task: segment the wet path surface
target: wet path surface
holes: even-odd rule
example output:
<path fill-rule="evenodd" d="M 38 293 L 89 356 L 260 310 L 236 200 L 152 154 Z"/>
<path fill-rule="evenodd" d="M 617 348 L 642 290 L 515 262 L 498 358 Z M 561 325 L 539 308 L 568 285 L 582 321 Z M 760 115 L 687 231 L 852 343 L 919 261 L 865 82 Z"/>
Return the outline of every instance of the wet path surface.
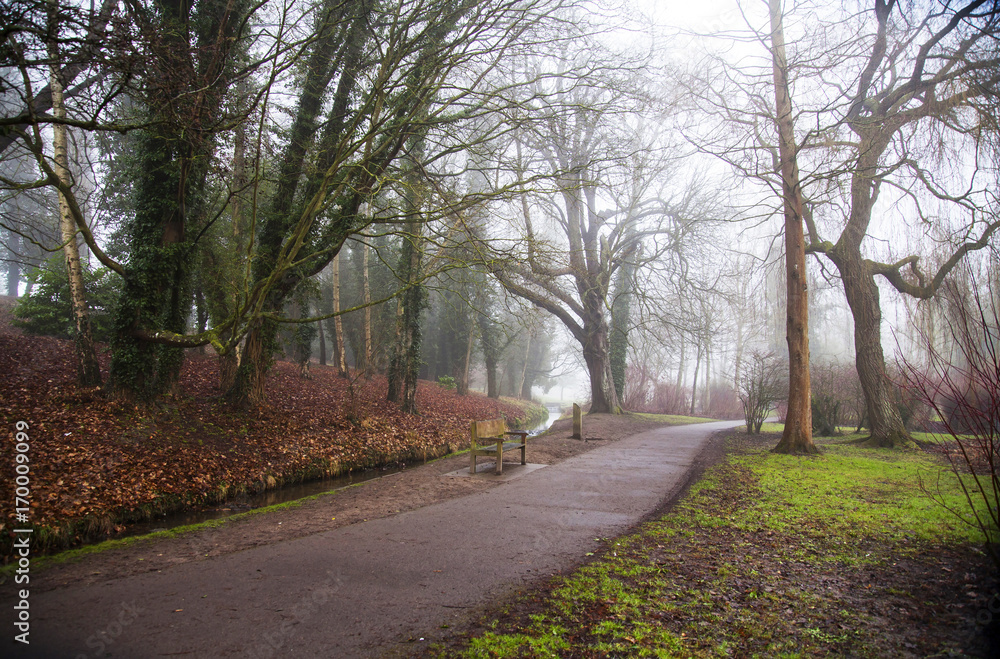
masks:
<path fill-rule="evenodd" d="M 651 513 L 685 484 L 688 472 L 712 432 L 738 425 L 738 421 L 654 429 L 523 475 L 491 489 L 389 517 L 154 572 L 89 585 L 60 588 L 31 596 L 31 652 L 6 638 L 1 646 L 4 656 L 113 657 L 279 657 L 375 657 L 400 641 L 421 637 L 463 616 L 469 610 L 544 576 L 576 565 L 605 538 L 622 533 Z M 15 585 L 4 585 L 3 606 L 10 612 Z"/>

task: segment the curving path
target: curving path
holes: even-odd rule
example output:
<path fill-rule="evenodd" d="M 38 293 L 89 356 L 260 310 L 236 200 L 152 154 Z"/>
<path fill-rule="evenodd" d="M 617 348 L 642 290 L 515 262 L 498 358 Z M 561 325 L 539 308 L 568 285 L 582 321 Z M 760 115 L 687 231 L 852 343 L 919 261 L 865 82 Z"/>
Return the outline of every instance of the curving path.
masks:
<path fill-rule="evenodd" d="M 723 422 L 662 428 L 648 431 L 529 473 L 486 491 L 389 517 L 175 567 L 88 586 L 70 586 L 31 596 L 31 647 L 14 644 L 9 623 L 0 650 L 4 657 L 365 657 L 376 656 L 404 641 L 418 638 L 462 617 L 464 612 L 542 577 L 579 564 L 587 552 L 599 547 L 598 538 L 617 536 L 639 523 L 685 485 L 692 466 L 712 433 L 741 423 Z M 10 621 L 15 585 L 4 584 L 2 604 Z"/>

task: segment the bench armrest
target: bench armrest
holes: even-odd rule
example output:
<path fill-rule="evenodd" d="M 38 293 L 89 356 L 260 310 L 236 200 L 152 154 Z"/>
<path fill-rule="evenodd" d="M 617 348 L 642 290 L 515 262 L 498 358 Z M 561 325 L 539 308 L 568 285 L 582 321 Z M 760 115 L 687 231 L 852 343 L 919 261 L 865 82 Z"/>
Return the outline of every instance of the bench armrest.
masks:
<path fill-rule="evenodd" d="M 505 434 L 508 435 L 517 435 L 521 436 L 522 442 L 528 436 L 529 432 L 524 430 L 516 430 L 512 431 L 506 431 Z"/>

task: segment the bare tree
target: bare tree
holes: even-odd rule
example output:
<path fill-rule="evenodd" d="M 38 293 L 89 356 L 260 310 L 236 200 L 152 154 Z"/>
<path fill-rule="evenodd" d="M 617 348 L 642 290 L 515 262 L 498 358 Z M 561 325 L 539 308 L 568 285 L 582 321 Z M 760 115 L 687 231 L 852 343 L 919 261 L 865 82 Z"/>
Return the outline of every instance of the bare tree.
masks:
<path fill-rule="evenodd" d="M 982 206 L 983 193 L 976 173 L 949 179 L 936 153 L 925 148 L 928 138 L 945 145 L 975 144 L 984 125 L 992 123 L 991 107 L 1000 77 L 1000 62 L 995 45 L 1000 31 L 1000 18 L 994 3 L 983 0 L 958 6 L 936 5 L 925 11 L 898 7 L 895 0 L 877 0 L 874 11 L 874 33 L 865 64 L 853 91 L 845 92 L 846 107 L 839 125 L 822 139 L 838 140 L 841 125 L 855 136 L 846 145 L 849 154 L 844 171 L 849 178 L 849 216 L 836 242 L 823 240 L 817 222 L 809 222 L 810 252 L 825 254 L 838 268 L 855 321 L 856 365 L 866 397 L 871 434 L 868 446 L 902 446 L 912 443 L 894 400 L 893 386 L 886 373 L 880 330 L 881 312 L 875 276 L 880 275 L 901 293 L 919 298 L 934 296 L 947 274 L 968 252 L 983 248 L 1000 225 L 995 214 Z M 888 263 L 866 258 L 862 249 L 881 190 L 895 187 L 915 203 L 916 211 L 928 221 L 934 221 L 930 210 L 923 210 L 924 203 L 953 205 L 969 219 L 957 228 L 949 257 L 929 276 L 918 267 L 919 255 L 910 255 Z M 978 170 L 979 155 L 969 165 Z"/>
<path fill-rule="evenodd" d="M 968 505 L 964 510 L 952 510 L 956 515 L 982 532 L 987 552 L 995 564 L 1000 567 L 1000 420 L 1000 310 L 997 306 L 998 293 L 993 280 L 982 286 L 974 276 L 969 278 L 971 286 L 967 289 L 945 284 L 950 312 L 946 330 L 958 351 L 957 360 L 950 354 L 942 355 L 933 342 L 933 337 L 926 337 L 929 359 L 927 364 L 907 363 L 904 367 L 907 386 L 935 411 L 955 444 L 955 449 L 947 453 Z"/>
<path fill-rule="evenodd" d="M 653 106 L 641 74 L 643 61 L 613 54 L 598 56 L 599 46 L 589 45 L 581 34 L 573 44 L 559 42 L 545 61 L 529 60 L 524 67 L 535 80 L 530 98 L 523 100 L 509 167 L 522 178 L 525 172 L 542 172 L 554 187 L 537 186 L 507 217 L 509 226 L 495 227 L 487 261 L 491 271 L 509 291 L 556 316 L 580 345 L 590 379 L 591 413 L 617 413 L 621 410 L 612 370 L 609 318 L 614 301 L 614 281 L 622 268 L 633 271 L 621 281 L 620 298 L 627 299 L 625 283 L 672 248 L 679 228 L 705 209 L 694 203 L 690 187 L 678 193 L 679 183 L 665 192 L 662 163 L 669 160 L 670 140 L 642 129 L 642 111 Z M 651 151 L 658 153 L 644 163 L 638 154 Z M 511 231 L 519 237 L 511 242 Z M 631 319 L 619 318 L 627 326 Z"/>
<path fill-rule="evenodd" d="M 772 354 L 753 351 L 749 356 L 740 375 L 739 397 L 743 407 L 748 434 L 759 434 L 764 421 L 776 402 L 782 399 L 781 395 L 786 384 L 781 377 L 782 364 Z"/>
<path fill-rule="evenodd" d="M 791 41 L 787 79 L 797 92 L 794 102 L 799 132 L 791 142 L 802 170 L 800 181 L 807 235 L 806 253 L 824 254 L 837 269 L 854 319 L 856 366 L 864 389 L 872 446 L 903 446 L 912 443 L 895 404 L 894 388 L 887 375 L 881 341 L 881 313 L 877 275 L 906 295 L 922 298 L 934 295 L 947 273 L 969 252 L 985 247 L 1000 224 L 987 174 L 993 167 L 987 143 L 995 132 L 996 89 L 1000 74 L 1000 59 L 997 55 L 998 14 L 992 1 L 906 5 L 895 0 L 876 0 L 871 8 L 855 13 L 836 12 L 825 3 L 800 3 L 784 9 L 802 36 Z M 762 68 L 747 64 L 735 66 L 716 55 L 710 74 L 712 85 L 690 88 L 697 102 L 724 120 L 725 129 L 692 138 L 699 147 L 724 159 L 746 175 L 779 190 L 768 165 L 780 162 L 780 140 L 766 128 L 779 114 L 762 93 Z M 897 235 L 921 236 L 924 242 L 944 246 L 948 254 L 932 272 L 922 271 L 919 253 L 899 253 L 907 241 L 896 241 L 880 254 L 870 234 L 879 216 L 894 225 Z M 746 14 L 749 42 L 764 42 L 767 30 L 753 25 L 757 18 Z M 805 24 L 824 27 L 803 32 Z"/>

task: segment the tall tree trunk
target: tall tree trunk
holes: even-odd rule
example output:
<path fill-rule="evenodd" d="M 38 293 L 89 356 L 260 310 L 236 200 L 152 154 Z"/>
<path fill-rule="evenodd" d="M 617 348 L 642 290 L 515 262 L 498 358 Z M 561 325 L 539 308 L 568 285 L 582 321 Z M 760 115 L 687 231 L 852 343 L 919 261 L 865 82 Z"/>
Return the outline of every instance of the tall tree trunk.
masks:
<path fill-rule="evenodd" d="M 250 179 L 247 173 L 246 149 L 247 141 L 247 122 L 242 122 L 236 127 L 234 138 L 232 198 L 230 206 L 230 217 L 232 228 L 232 243 L 238 262 L 245 256 L 245 238 L 246 208 L 249 196 L 247 189 Z M 239 346 L 218 357 L 220 378 L 219 387 L 222 392 L 227 392 L 233 384 L 239 364 L 240 351 Z M 245 111 L 248 103 L 249 87 L 245 78 L 241 78 L 237 83 L 236 106 L 241 113 Z M 234 301 L 226 292 L 215 291 L 217 307 L 222 310 L 219 316 L 227 317 L 231 312 Z M 223 333 L 219 338 L 224 342 L 228 342 L 232 336 L 231 330 Z"/>
<path fill-rule="evenodd" d="M 334 74 L 335 65 L 343 64 L 341 58 L 365 44 L 358 31 L 365 26 L 369 7 L 362 3 L 340 3 L 332 0 L 322 6 L 322 18 L 307 63 L 294 119 L 289 131 L 289 139 L 277 168 L 277 185 L 269 212 L 262 214 L 257 239 L 257 251 L 253 266 L 254 281 L 259 282 L 272 276 L 287 233 L 302 209 L 296 209 L 297 194 L 304 177 L 309 150 L 316 142 L 316 135 L 322 124 L 320 118 Z M 269 321 L 254 322 L 247 335 L 246 346 L 235 381 L 226 394 L 227 401 L 239 408 L 253 407 L 263 402 L 264 381 L 272 363 L 272 353 L 276 344 L 276 323 Z M 268 293 L 264 309 L 273 312 L 283 309 L 285 298 L 299 282 L 295 273 L 288 273 L 284 279 Z M 316 157 L 324 161 L 329 158 L 333 145 L 325 143 L 336 140 L 338 130 L 342 127 L 346 116 L 331 109 L 324 142 L 317 150 Z M 338 107 L 344 106 L 353 92 L 356 76 L 345 75 L 340 78 L 332 103 Z M 310 199 L 317 180 L 307 180 L 303 197 Z"/>
<path fill-rule="evenodd" d="M 743 313 L 738 313 L 736 321 L 736 338 L 735 345 L 734 366 L 732 386 L 733 391 L 738 392 L 740 377 L 742 369 L 744 346 L 744 326 L 745 322 Z"/>
<path fill-rule="evenodd" d="M 523 360 L 522 367 L 519 372 L 517 381 L 512 389 L 513 394 L 522 398 L 525 398 L 523 391 L 532 343 L 533 333 L 529 331 L 527 337 L 525 350 Z"/>
<path fill-rule="evenodd" d="M 702 353 L 702 344 L 700 338 L 698 340 L 696 354 L 696 363 L 693 378 L 691 404 L 689 412 L 690 416 L 694 416 L 696 411 L 696 407 L 698 383 L 698 377 L 701 363 Z"/>
<path fill-rule="evenodd" d="M 500 349 L 496 328 L 490 318 L 485 313 L 481 313 L 476 316 L 480 332 L 480 338 L 486 372 L 486 391 L 488 398 L 498 399 L 500 395 L 497 367 Z"/>
<path fill-rule="evenodd" d="M 705 347 L 705 364 L 704 379 L 702 388 L 703 394 L 703 400 L 702 409 L 704 414 L 710 415 L 712 410 L 712 397 L 711 393 L 712 379 L 711 341 L 707 339 Z"/>
<path fill-rule="evenodd" d="M 678 367 L 675 388 L 673 395 L 672 408 L 670 413 L 678 413 L 683 410 L 685 401 L 683 394 L 686 362 L 686 342 L 681 335 Z"/>
<path fill-rule="evenodd" d="M 317 326 L 319 341 L 319 348 L 320 352 L 319 357 L 319 364 L 323 366 L 327 366 L 327 349 L 325 337 L 326 332 L 325 321 L 319 320 L 317 322 Z"/>
<path fill-rule="evenodd" d="M 420 347 L 421 339 L 420 314 L 425 305 L 426 293 L 423 286 L 418 283 L 421 264 L 421 246 L 416 244 L 422 233 L 422 223 L 418 220 L 407 223 L 408 237 L 404 239 L 401 261 L 404 275 L 403 281 L 411 285 L 399 298 L 396 339 L 393 356 L 389 367 L 387 400 L 399 404 L 402 411 L 413 414 L 417 413 L 416 400 L 417 383 L 420 365 Z"/>
<path fill-rule="evenodd" d="M 409 151 L 410 157 L 404 176 L 404 205 L 407 216 L 406 229 L 399 261 L 401 279 L 408 288 L 399 296 L 397 338 L 389 369 L 387 399 L 398 404 L 405 413 L 417 414 L 416 397 L 418 377 L 421 364 L 421 337 L 420 315 L 427 302 L 426 290 L 420 282 L 421 276 L 423 216 L 424 197 L 422 180 L 419 169 L 424 151 L 424 133 L 419 133 L 411 138 Z"/>
<path fill-rule="evenodd" d="M 522 371 L 521 380 L 520 397 L 524 400 L 532 400 L 532 390 L 534 382 L 537 377 L 538 368 L 530 369 L 529 368 L 533 361 L 537 366 L 541 361 L 540 342 L 537 341 L 539 329 L 535 329 L 531 335 L 531 341 L 528 348 L 525 353 L 525 365 Z M 533 360 L 532 358 L 532 347 L 535 351 Z M 532 377 L 528 377 L 528 373 L 532 373 Z"/>
<path fill-rule="evenodd" d="M 784 207 L 787 299 L 786 336 L 789 354 L 789 380 L 788 409 L 782 438 L 773 451 L 781 453 L 817 453 L 812 439 L 811 396 L 809 364 L 808 318 L 808 300 L 805 261 L 805 248 L 801 192 L 797 162 L 791 101 L 789 91 L 780 0 L 769 0 L 773 74 L 776 106 L 776 120 L 779 137 L 779 151 Z"/>
<path fill-rule="evenodd" d="M 864 442 L 865 446 L 892 448 L 913 447 L 914 443 L 906 428 L 896 402 L 895 389 L 886 372 L 884 354 L 881 342 L 881 315 L 879 290 L 872 273 L 859 254 L 847 255 L 838 251 L 836 262 L 854 321 L 854 334 L 856 357 L 856 368 L 865 398 L 868 425 L 871 430 L 869 438 Z"/>
<path fill-rule="evenodd" d="M 18 297 L 19 290 L 20 272 L 18 249 L 20 238 L 18 234 L 10 232 L 7 236 L 7 252 L 8 258 L 6 266 L 6 280 L 7 295 L 13 297 Z"/>
<path fill-rule="evenodd" d="M 596 320 L 592 318 L 591 322 L 585 325 L 586 339 L 582 344 L 585 363 L 589 373 L 591 385 L 591 405 L 589 413 L 596 413 L 619 414 L 621 410 L 614 386 L 608 344 L 608 326 L 600 314 Z"/>
<path fill-rule="evenodd" d="M 100 368 L 96 356 L 86 301 L 83 274 L 76 234 L 76 224 L 65 195 L 60 191 L 59 196 L 60 225 L 64 257 L 68 279 L 74 327 L 75 352 L 77 360 L 77 381 L 82 386 L 99 386 L 101 382 Z M 56 122 L 53 126 L 54 169 L 63 185 L 71 185 L 71 178 L 69 170 L 66 125 Z M 60 59 L 54 35 L 49 49 L 52 60 L 50 67 L 50 81 L 53 115 L 58 120 L 67 118 L 63 99 L 63 87 L 58 63 Z M 54 0 L 50 5 L 50 25 L 53 35 L 58 33 L 56 14 L 59 9 Z"/>
<path fill-rule="evenodd" d="M 876 447 L 912 447 L 914 443 L 906 428 L 895 402 L 895 389 L 886 372 L 881 337 L 881 313 L 878 287 L 871 264 L 862 256 L 861 245 L 867 232 L 880 184 L 876 176 L 879 158 L 885 147 L 885 135 L 874 131 L 861 137 L 861 150 L 851 181 L 851 214 L 839 240 L 828 255 L 838 268 L 854 321 L 856 366 L 866 403 L 867 424 L 872 433 L 864 444 Z"/>
<path fill-rule="evenodd" d="M 334 325 L 334 335 L 336 362 L 338 375 L 342 377 L 349 377 L 346 359 L 343 324 L 340 314 L 333 317 Z M 333 312 L 339 314 L 340 310 L 340 253 L 333 257 L 332 266 Z"/>
<path fill-rule="evenodd" d="M 255 326 L 246 335 L 239 360 L 239 366 L 230 386 L 226 391 L 225 398 L 230 404 L 243 409 L 259 406 L 265 400 L 266 371 L 273 361 L 277 323 L 269 319 L 260 318 L 252 322 Z M 259 327 L 267 324 L 271 327 Z M 266 364 L 266 368 L 259 367 Z"/>
<path fill-rule="evenodd" d="M 610 356 L 613 381 L 619 401 L 623 401 L 625 394 L 625 377 L 627 364 L 628 344 L 628 337 L 630 328 L 631 300 L 633 294 L 635 265 L 633 258 L 627 257 L 620 267 L 617 280 L 614 301 L 612 305 L 612 319 L 610 343 Z"/>
<path fill-rule="evenodd" d="M 214 126 L 230 81 L 229 54 L 239 41 L 236 31 L 242 23 L 242 9 L 223 3 L 206 4 L 195 22 L 191 20 L 192 4 L 175 0 L 156 1 L 157 12 L 152 12 L 158 32 L 144 76 L 145 107 L 151 127 L 138 132 L 138 164 L 134 182 L 135 212 L 126 224 L 129 256 L 124 283 L 116 308 L 109 383 L 114 396 L 146 404 L 161 393 L 175 389 L 183 360 L 183 350 L 173 345 L 153 345 L 143 336 L 161 330 L 181 334 L 185 331 L 191 299 L 191 272 L 193 248 L 190 221 L 200 218 L 205 200 L 205 185 L 216 144 L 213 131 L 191 128 Z M 215 52 L 211 58 L 196 59 L 194 53 Z"/>
<path fill-rule="evenodd" d="M 363 368 L 364 374 L 369 375 L 372 371 L 372 322 L 371 297 L 369 274 L 369 248 L 366 242 L 361 241 L 362 259 L 362 298 L 365 305 L 363 315 L 363 346 L 362 350 Z"/>
<path fill-rule="evenodd" d="M 455 376 L 457 393 L 462 396 L 467 395 L 469 390 L 469 373 L 475 336 L 475 323 L 470 319 L 466 349 L 463 356 L 458 365 L 458 371 Z"/>
<path fill-rule="evenodd" d="M 487 397 L 493 399 L 499 399 L 500 393 L 498 378 L 497 365 L 496 359 L 487 357 L 485 360 L 485 367 L 487 372 L 486 377 L 486 389 Z"/>

